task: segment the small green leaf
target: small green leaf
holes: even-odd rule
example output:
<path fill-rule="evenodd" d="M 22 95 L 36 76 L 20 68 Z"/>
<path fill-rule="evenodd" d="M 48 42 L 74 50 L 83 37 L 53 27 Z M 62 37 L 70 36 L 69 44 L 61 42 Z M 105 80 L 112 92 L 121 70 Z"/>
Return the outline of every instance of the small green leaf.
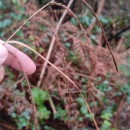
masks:
<path fill-rule="evenodd" d="M 48 93 L 39 88 L 33 88 L 32 91 L 32 93 L 35 103 L 40 106 L 44 103 L 44 101 L 48 100 Z"/>
<path fill-rule="evenodd" d="M 83 98 L 80 97 L 76 99 L 76 100 L 80 106 L 84 106 L 85 103 Z"/>
<path fill-rule="evenodd" d="M 102 126 L 103 130 L 108 130 L 106 129 L 110 128 L 111 124 L 110 122 L 105 120 L 106 121 L 104 121 Z"/>
<path fill-rule="evenodd" d="M 43 107 L 38 107 L 37 112 L 38 117 L 41 121 L 49 118 L 51 113 L 50 114 L 50 110 L 49 112 L 45 106 L 41 106 Z"/>
<path fill-rule="evenodd" d="M 67 111 L 62 109 L 59 107 L 58 108 L 57 112 L 54 116 L 54 118 L 61 120 L 67 120 L 68 119 L 67 115 Z"/>
<path fill-rule="evenodd" d="M 105 113 L 101 115 L 101 118 L 105 120 L 110 120 L 111 116 L 112 118 L 112 113 Z"/>
<path fill-rule="evenodd" d="M 65 46 L 68 50 L 71 46 L 71 43 L 67 42 L 65 45 Z"/>
<path fill-rule="evenodd" d="M 0 28 L 4 28 L 10 25 L 11 23 L 11 19 L 6 19 L 2 21 L 0 21 Z"/>

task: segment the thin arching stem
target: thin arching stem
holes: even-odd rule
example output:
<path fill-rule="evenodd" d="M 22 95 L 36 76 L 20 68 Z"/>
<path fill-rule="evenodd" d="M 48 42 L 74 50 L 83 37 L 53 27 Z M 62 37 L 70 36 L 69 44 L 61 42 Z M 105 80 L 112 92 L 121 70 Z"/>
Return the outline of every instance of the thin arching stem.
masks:
<path fill-rule="evenodd" d="M 116 70 L 118 71 L 117 63 L 113 54 L 111 48 L 109 44 L 109 42 L 107 38 L 106 34 L 103 28 L 102 24 L 99 20 L 96 14 L 93 10 L 91 6 L 84 0 L 82 0 L 91 11 L 95 17 L 101 29 L 106 43 L 108 48 L 113 60 Z"/>
<path fill-rule="evenodd" d="M 89 112 L 90 112 L 91 115 L 96 128 L 96 130 L 99 130 L 99 128 L 96 121 L 94 116 L 92 112 L 90 107 L 89 106 L 89 105 L 86 100 L 80 89 L 78 87 L 70 78 L 59 69 L 44 57 L 39 53 L 27 45 L 21 42 L 17 41 L 8 41 L 5 43 L 10 44 L 16 44 L 27 48 L 33 52 L 45 61 L 48 62 L 49 66 L 50 65 L 62 75 L 71 83 L 74 85 L 74 86 L 78 91 L 81 95 L 85 102 Z"/>

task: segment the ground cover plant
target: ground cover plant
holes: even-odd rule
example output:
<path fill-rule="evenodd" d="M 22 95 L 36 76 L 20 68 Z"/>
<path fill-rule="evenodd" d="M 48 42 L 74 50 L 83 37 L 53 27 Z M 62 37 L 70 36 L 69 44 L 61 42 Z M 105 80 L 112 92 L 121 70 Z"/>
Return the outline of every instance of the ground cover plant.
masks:
<path fill-rule="evenodd" d="M 0 100 L 0 125 L 2 129 L 21 129 L 62 130 L 76 129 L 79 130 L 92 130 L 96 129 L 107 130 L 129 129 L 129 117 L 130 91 L 128 77 L 129 79 L 129 19 L 121 20 L 121 22 L 115 23 L 110 17 L 106 17 L 105 1 L 101 0 L 98 4 L 98 7 L 92 9 L 89 2 L 83 0 L 82 4 L 86 2 L 87 6 L 83 6 L 80 8 L 85 8 L 83 11 L 76 15 L 75 10 L 71 7 L 73 0 L 69 1 L 68 5 L 64 5 L 60 3 L 52 1 L 45 5 L 39 10 L 39 5 L 30 1 L 17 1 L 13 0 L 9 2 L 0 0 L 0 5 L 2 14 L 0 18 L 1 20 L 0 28 L 4 30 L 0 32 L 0 36 L 6 41 L 5 44 L 17 44 L 17 47 L 32 57 L 37 66 L 37 70 L 35 74 L 28 77 L 23 68 L 23 74 L 19 73 L 12 69 L 8 68 L 7 67 L 6 76 L 0 86 L 1 90 L 0 91 L 1 95 Z M 62 8 L 58 13 L 54 11 L 55 6 Z M 10 4 L 14 5 L 10 14 L 9 7 Z M 121 0 L 118 5 L 122 6 L 124 4 Z M 98 21 L 98 25 L 96 22 L 96 17 Z M 64 15 L 69 14 L 68 17 Z M 119 27 L 123 30 L 118 29 Z M 69 9 L 70 6 L 72 10 Z M 102 13 L 103 10 L 104 16 Z"/>

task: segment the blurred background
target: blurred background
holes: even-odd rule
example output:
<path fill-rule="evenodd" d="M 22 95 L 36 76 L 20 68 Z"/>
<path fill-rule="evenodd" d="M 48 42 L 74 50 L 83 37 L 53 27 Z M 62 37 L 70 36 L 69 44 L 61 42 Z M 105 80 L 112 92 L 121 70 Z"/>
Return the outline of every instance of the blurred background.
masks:
<path fill-rule="evenodd" d="M 15 40 L 20 41 L 28 45 L 45 57 L 49 55 L 49 60 L 57 67 L 73 80 L 73 81 L 79 88 L 84 95 L 89 104 L 92 111 L 95 117 L 100 130 L 130 130 L 130 64 L 130 0 L 85 0 L 92 8 L 101 22 L 106 34 L 117 63 L 119 71 L 117 72 L 101 31 L 101 29 L 98 25 L 92 13 L 86 5 L 80 0 L 75 0 L 71 6 L 72 11 L 74 12 L 84 28 L 84 32 L 80 27 L 76 19 L 72 14 L 68 13 L 64 19 L 57 34 L 58 40 L 55 41 L 50 55 L 48 53 L 52 44 L 53 31 L 56 27 L 60 18 L 64 11 L 64 9 L 56 5 L 49 6 L 43 10 L 34 17 L 24 26 L 16 34 L 12 39 Z M 39 130 L 94 130 L 96 129 L 92 120 L 92 117 L 88 110 L 82 97 L 74 86 L 70 83 L 50 65 L 45 66 L 45 62 L 31 51 L 20 46 L 16 46 L 21 50 L 30 56 L 36 62 L 37 69 L 34 75 L 28 77 L 31 85 L 33 97 L 36 105 L 39 124 Z M 33 120 L 33 114 L 27 82 L 23 74 L 7 66 L 5 77 L 0 86 L 0 130 L 35 130 Z M 0 0 L 0 38 L 6 41 L 13 33 L 26 19 L 51 0 Z M 55 0 L 56 2 L 60 2 L 66 6 L 70 0 Z M 83 36 L 85 31 L 87 39 Z"/>

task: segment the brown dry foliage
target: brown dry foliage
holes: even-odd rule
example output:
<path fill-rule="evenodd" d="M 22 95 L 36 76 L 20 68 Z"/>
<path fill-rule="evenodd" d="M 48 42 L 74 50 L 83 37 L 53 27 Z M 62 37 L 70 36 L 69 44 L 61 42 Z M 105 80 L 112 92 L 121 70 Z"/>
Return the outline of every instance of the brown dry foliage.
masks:
<path fill-rule="evenodd" d="M 57 40 L 51 56 L 50 61 L 57 67 L 70 77 L 76 84 L 80 85 L 81 80 L 77 80 L 73 77 L 78 74 L 82 77 L 86 76 L 90 81 L 85 84 L 90 87 L 86 88 L 88 92 L 88 101 L 90 102 L 98 100 L 103 107 L 102 101 L 97 95 L 97 93 L 101 93 L 95 86 L 100 83 L 94 81 L 98 76 L 102 77 L 102 81 L 106 79 L 107 73 L 116 73 L 115 67 L 112 60 L 109 50 L 101 46 L 103 43 L 102 34 L 99 35 L 99 41 L 97 46 L 93 45 L 91 39 L 87 36 L 87 43 L 83 43 L 81 33 L 81 28 L 75 26 L 69 22 L 65 22 L 61 27 L 58 34 L 59 39 L 60 43 Z M 66 102 L 65 109 L 69 111 L 68 114 L 70 117 L 70 121 L 65 122 L 70 128 L 74 128 L 74 126 L 79 129 L 84 128 L 85 125 L 89 125 L 90 122 L 80 123 L 77 119 L 80 114 L 78 110 L 78 105 L 76 101 L 75 102 L 75 97 L 77 97 L 78 93 L 77 89 L 72 87 L 72 85 L 68 83 L 69 87 L 69 93 L 66 85 L 66 79 L 61 76 L 53 67 L 48 65 L 46 73 L 42 80 L 43 80 L 44 84 L 42 84 L 41 88 L 48 91 L 51 95 L 54 91 L 58 92 L 60 97 L 56 97 L 58 101 L 63 100 Z M 35 17 L 31 21 L 31 28 L 26 26 L 22 27 L 22 29 L 25 33 L 26 38 L 32 36 L 34 36 L 33 44 L 38 47 L 46 48 L 45 52 L 40 53 L 44 56 L 48 55 L 47 54 L 48 48 L 48 44 L 51 40 L 51 38 L 54 32 L 52 29 L 55 27 L 55 22 L 51 22 L 50 25 L 46 24 L 48 28 L 47 32 L 42 32 L 38 30 L 39 26 L 39 22 L 41 22 L 44 18 L 47 21 L 53 21 L 53 18 L 50 12 L 46 10 L 42 11 Z M 72 61 L 67 61 L 63 58 L 67 58 L 69 54 L 67 50 L 63 45 L 67 42 L 71 42 L 71 49 L 78 55 L 81 60 L 80 64 L 76 68 Z M 6 103 L 1 101 L 0 107 L 2 108 L 4 107 L 9 112 L 11 107 L 6 105 L 10 104 L 10 100 L 12 95 L 12 90 L 6 91 L 2 89 L 1 91 L 3 94 L 0 99 L 2 101 L 5 96 L 6 98 Z M 121 51 L 123 47 L 119 46 L 112 49 L 113 54 L 118 61 L 118 64 L 126 63 L 125 54 Z M 35 57 L 37 68 L 37 72 L 33 76 L 29 78 L 32 84 L 36 85 L 38 78 L 40 74 L 43 62 L 39 57 Z M 26 101 L 23 96 L 23 99 L 16 98 L 21 101 L 18 107 L 18 114 L 26 108 L 31 108 L 30 104 L 26 103 Z M 28 15 L 32 15 L 38 8 L 36 5 L 31 2 L 29 2 L 25 7 L 28 13 Z M 119 74 L 115 74 L 111 79 L 114 85 L 115 79 L 119 81 L 120 78 Z M 91 111 L 94 111 L 95 115 L 100 113 L 100 108 L 94 106 Z M 65 39 L 61 38 L 60 34 L 64 33 Z M 90 52 L 92 52 L 92 61 L 90 58 Z M 43 38 L 48 39 L 48 41 L 43 41 Z M 92 62 L 94 62 L 94 69 L 93 71 Z M 86 70 L 87 74 L 82 71 L 80 70 Z M 121 45 L 122 41 L 119 41 L 119 45 Z M 70 91 L 71 96 L 72 97 L 68 96 Z M 113 96 L 113 93 L 108 94 Z M 39 31 L 37 36 L 37 30 Z M 91 33 L 91 30 L 87 31 Z M 80 89 L 83 89 L 80 87 L 79 85 Z M 69 103 L 71 100 L 71 104 Z M 121 111 L 123 108 L 122 109 L 118 111 Z M 45 25 L 45 20 L 44 23 Z M 121 80 L 124 81 L 126 80 Z"/>

